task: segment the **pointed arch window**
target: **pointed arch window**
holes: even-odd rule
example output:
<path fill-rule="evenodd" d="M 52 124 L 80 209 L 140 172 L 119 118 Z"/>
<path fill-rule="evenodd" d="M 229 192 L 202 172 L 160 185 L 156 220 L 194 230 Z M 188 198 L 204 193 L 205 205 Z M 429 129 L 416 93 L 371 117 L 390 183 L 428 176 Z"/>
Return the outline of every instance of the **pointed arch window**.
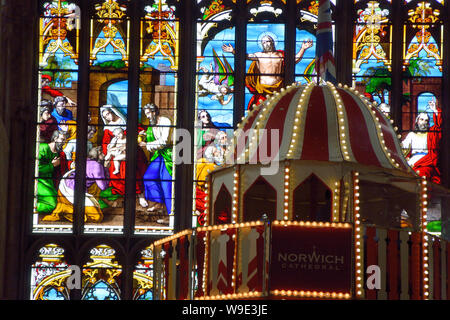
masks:
<path fill-rule="evenodd" d="M 403 149 L 409 164 L 415 172 L 437 183 L 441 183 L 441 149 L 443 120 L 442 119 L 442 111 L 445 107 L 442 102 L 442 87 L 443 39 L 444 30 L 443 19 L 444 8 L 443 1 L 405 1 L 405 14 L 403 28 L 403 65 L 402 120 L 401 137 Z"/>
<path fill-rule="evenodd" d="M 121 300 L 121 295 L 120 283 L 121 281 L 122 267 L 116 260 L 116 251 L 111 247 L 107 245 L 98 245 L 90 250 L 89 261 L 83 266 L 82 289 L 82 300 Z"/>
<path fill-rule="evenodd" d="M 31 285 L 30 300 L 70 300 L 70 291 L 67 286 L 66 282 L 71 273 L 68 269 L 69 266 L 66 261 L 65 256 L 65 250 L 61 247 L 55 244 L 47 244 L 39 249 L 39 256 L 31 267 Z"/>
<path fill-rule="evenodd" d="M 154 284 L 154 276 L 153 261 L 154 263 L 153 255 L 153 251 L 151 247 L 147 247 L 140 252 L 140 257 L 134 271 L 133 276 L 133 291 L 134 289 L 133 298 L 135 300 L 153 300 Z"/>
<path fill-rule="evenodd" d="M 256 180 L 248 190 L 244 193 L 243 202 L 244 202 L 243 206 L 244 216 L 243 221 L 256 221 L 261 220 L 265 213 L 270 221 L 276 220 L 277 214 L 277 191 L 267 180 L 260 176 Z"/>
<path fill-rule="evenodd" d="M 391 1 L 356 1 L 355 8 L 355 22 L 353 40 L 353 58 L 352 63 L 353 83 L 359 92 L 364 93 L 370 100 L 378 103 L 381 108 L 390 104 L 390 100 L 392 63 L 392 25 L 391 16 L 392 8 Z"/>

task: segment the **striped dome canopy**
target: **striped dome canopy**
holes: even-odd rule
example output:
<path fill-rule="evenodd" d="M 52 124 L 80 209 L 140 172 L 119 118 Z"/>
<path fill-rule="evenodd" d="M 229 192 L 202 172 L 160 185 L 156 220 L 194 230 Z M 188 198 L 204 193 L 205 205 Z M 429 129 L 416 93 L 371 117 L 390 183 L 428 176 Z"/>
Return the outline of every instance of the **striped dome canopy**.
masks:
<path fill-rule="evenodd" d="M 390 169 L 397 169 L 407 172 L 412 172 L 403 155 L 397 135 L 389 119 L 373 104 L 355 90 L 341 85 L 337 87 L 330 83 L 318 85 L 312 82 L 306 85 L 294 84 L 268 97 L 264 102 L 253 108 L 239 125 L 235 133 L 233 144 L 228 150 L 226 163 L 257 163 L 266 164 L 271 161 L 296 160 L 310 160 L 336 162 L 350 162 Z"/>

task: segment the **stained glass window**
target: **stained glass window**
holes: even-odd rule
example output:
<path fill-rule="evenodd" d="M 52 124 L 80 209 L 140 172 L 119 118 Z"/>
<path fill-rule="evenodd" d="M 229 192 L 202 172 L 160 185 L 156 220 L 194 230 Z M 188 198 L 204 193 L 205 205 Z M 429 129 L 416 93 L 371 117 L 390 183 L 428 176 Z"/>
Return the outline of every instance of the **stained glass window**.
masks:
<path fill-rule="evenodd" d="M 89 77 L 86 178 L 86 190 L 84 198 L 84 233 L 123 233 L 124 224 L 125 208 L 125 188 L 127 179 L 136 179 L 136 211 L 134 224 L 136 233 L 169 234 L 174 230 L 174 183 L 175 171 L 173 150 L 175 136 L 178 57 L 178 19 L 175 15 L 175 6 L 165 1 L 149 1 L 139 8 L 140 25 L 138 123 L 128 124 L 129 104 L 130 87 L 129 80 L 130 31 L 131 21 L 126 0 L 104 0 L 91 3 L 89 21 L 90 25 L 85 27 L 89 33 Z M 40 64 L 39 75 L 41 79 L 38 105 L 36 162 L 35 173 L 35 207 L 33 219 L 34 232 L 71 232 L 75 199 L 75 166 L 77 138 L 77 110 L 79 47 L 81 27 L 80 21 L 81 11 L 76 2 L 55 1 L 42 3 L 40 25 Z M 137 128 L 138 146 L 136 153 L 136 177 L 126 177 L 128 140 L 127 133 L 130 127 Z"/>
<path fill-rule="evenodd" d="M 358 1 L 355 8 L 357 17 L 354 28 L 352 69 L 354 85 L 358 91 L 364 93 L 369 100 L 376 101 L 383 112 L 389 113 L 391 83 L 392 61 L 392 24 L 390 18 L 391 7 L 388 1 Z"/>
<path fill-rule="evenodd" d="M 295 81 L 302 83 L 306 83 L 311 81 L 316 80 L 317 74 L 315 68 L 316 36 L 317 22 L 319 5 L 319 1 L 315 0 L 302 0 L 298 7 L 297 16 L 298 16 L 296 25 L 295 66 Z M 330 1 L 332 16 L 335 9 L 335 1 Z M 335 23 L 333 19 L 332 24 L 333 40 L 335 37 Z"/>
<path fill-rule="evenodd" d="M 233 1 L 200 1 L 201 8 L 197 25 L 197 64 L 196 119 L 195 155 L 194 212 L 193 225 L 203 225 L 206 217 L 205 211 L 206 181 L 207 173 L 222 164 L 225 147 L 233 137 L 234 125 L 240 121 L 239 116 L 245 115 L 256 105 L 265 100 L 267 95 L 275 92 L 287 85 L 285 77 L 288 72 L 294 74 L 293 80 L 305 83 L 311 81 L 315 74 L 315 32 L 319 1 L 296 1 L 296 12 L 290 15 L 297 17 L 295 37 L 289 37 L 291 44 L 286 44 L 287 38 L 288 11 L 286 1 L 248 1 L 244 4 Z M 233 19 L 242 9 L 246 10 L 246 25 L 238 30 Z M 294 70 L 286 70 L 286 55 L 288 51 L 295 65 Z M 245 39 L 245 47 L 238 47 L 237 33 L 243 34 Z M 243 87 L 235 87 L 235 80 L 243 76 Z M 237 63 L 241 64 L 244 74 L 236 74 Z M 243 89 L 244 97 L 236 101 L 236 92 L 241 93 Z M 237 57 L 245 48 L 245 54 L 240 54 L 246 61 L 237 61 Z M 332 1 L 332 11 L 335 7 L 335 1 Z M 287 48 L 295 45 L 295 49 Z"/>
<path fill-rule="evenodd" d="M 75 2 L 59 1 L 44 2 L 41 8 L 39 47 L 39 72 L 40 83 L 38 97 L 36 135 L 36 149 L 33 230 L 37 232 L 71 232 L 73 210 L 71 203 L 73 196 L 73 184 L 76 137 L 77 97 L 79 41 L 79 8 Z"/>
<path fill-rule="evenodd" d="M 175 205 L 180 196 L 175 194 L 175 183 L 193 185 L 193 205 L 188 209 L 182 208 L 195 227 L 204 225 L 208 214 L 205 208 L 208 173 L 223 163 L 225 150 L 232 138 L 236 124 L 253 106 L 292 81 L 304 83 L 316 80 L 315 59 L 318 0 L 192 0 L 193 31 L 195 72 L 179 71 L 191 63 L 180 51 L 180 37 L 187 34 L 179 18 L 184 19 L 184 0 L 130 0 L 62 1 L 41 0 L 39 4 L 38 74 L 39 88 L 36 103 L 34 177 L 32 227 L 34 233 L 63 233 L 69 236 L 85 233 L 87 239 L 111 233 L 129 239 L 138 234 L 161 236 L 173 233 L 178 221 Z M 341 58 L 350 60 L 353 85 L 369 99 L 376 102 L 384 113 L 393 119 L 392 108 L 401 119 L 400 132 L 402 146 L 412 168 L 435 182 L 440 182 L 442 167 L 440 152 L 443 102 L 442 98 L 445 1 L 331 0 L 334 39 L 335 23 L 339 23 L 337 8 L 349 5 L 354 10 L 345 16 L 353 18 L 351 56 Z M 90 251 L 90 259 L 83 267 L 82 299 L 121 299 L 122 267 L 112 246 L 102 245 Z M 67 258 L 63 248 L 53 243 L 42 247 L 31 268 L 31 299 L 69 299 L 70 291 L 63 281 L 69 276 Z M 177 134 L 183 107 L 194 114 L 193 181 L 184 175 L 182 181 L 175 181 L 177 159 L 174 148 Z M 147 300 L 166 294 L 166 278 L 159 279 L 162 287 L 153 289 L 154 276 L 165 272 L 153 269 L 153 250 L 145 246 L 134 269 L 132 299 Z M 215 210 L 216 223 L 230 223 L 230 190 L 221 189 L 222 197 L 208 210 Z M 87 147 L 86 169 L 76 168 L 80 144 Z M 74 181 L 85 174 L 86 190 L 79 193 Z M 83 200 L 78 206 L 85 219 L 75 219 L 75 197 Z M 193 92 L 182 92 L 184 78 L 194 82 Z M 193 104 L 178 106 L 179 98 L 192 95 Z M 401 70 L 400 74 L 394 87 L 393 70 Z M 80 134 L 87 129 L 87 141 L 81 141 Z M 88 124 L 80 120 L 88 111 Z M 350 77 L 338 68 L 341 78 Z M 135 206 L 130 206 L 129 198 L 135 200 Z M 137 147 L 130 153 L 130 144 Z M 334 49 L 343 49 L 340 43 Z"/>
<path fill-rule="evenodd" d="M 116 260 L 116 251 L 108 245 L 100 245 L 90 250 L 90 260 L 83 266 L 82 287 L 82 300 L 121 300 L 121 292 L 120 288 L 122 269 L 121 265 Z"/>
<path fill-rule="evenodd" d="M 176 95 L 177 89 L 179 50 L 179 23 L 175 13 L 176 8 L 163 0 L 144 6 L 144 16 L 141 20 L 140 79 L 142 92 L 139 108 L 138 140 L 139 144 L 137 159 L 137 175 L 139 179 L 137 188 L 138 200 L 136 207 L 136 232 L 143 233 L 166 233 L 173 230 L 175 216 L 174 211 L 174 200 L 175 156 L 174 149 L 176 134 L 175 126 L 177 119 Z"/>
<path fill-rule="evenodd" d="M 443 10 L 442 1 L 408 1 L 405 10 L 407 14 L 403 28 L 403 78 L 402 85 L 403 89 L 402 96 L 402 145 L 409 164 L 420 176 L 424 176 L 436 183 L 441 183 L 441 172 L 440 153 L 442 122 L 442 80 L 443 40 L 443 27 L 442 14 Z"/>
<path fill-rule="evenodd" d="M 133 274 L 133 300 L 153 300 L 154 271 L 153 268 L 153 252 L 151 247 L 148 247 L 141 251 L 141 256 L 137 264 Z"/>
<path fill-rule="evenodd" d="M 122 232 L 123 228 L 124 205 L 127 132 L 128 78 L 129 32 L 130 22 L 127 16 L 126 1 L 105 0 L 96 2 L 93 6 L 93 13 L 91 17 L 90 41 L 89 108 L 89 122 L 88 133 L 93 150 L 88 153 L 88 160 L 86 166 L 86 176 L 90 178 L 87 182 L 87 191 L 85 195 L 85 209 L 86 213 L 85 232 Z"/>
<path fill-rule="evenodd" d="M 235 60 L 233 50 L 235 46 L 235 29 L 230 22 L 233 11 L 234 5 L 226 1 L 203 1 L 199 10 L 201 19 L 197 22 L 197 72 L 196 81 L 195 136 L 194 157 L 195 161 L 194 176 L 194 205 L 193 226 L 204 225 L 206 217 L 205 208 L 205 186 L 207 173 L 224 162 L 224 151 L 233 132 L 234 114 L 234 78 Z"/>
<path fill-rule="evenodd" d="M 66 282 L 71 273 L 65 260 L 64 249 L 56 244 L 49 244 L 40 248 L 38 258 L 31 268 L 31 291 L 30 300 L 70 300 L 70 291 L 67 286 Z"/>

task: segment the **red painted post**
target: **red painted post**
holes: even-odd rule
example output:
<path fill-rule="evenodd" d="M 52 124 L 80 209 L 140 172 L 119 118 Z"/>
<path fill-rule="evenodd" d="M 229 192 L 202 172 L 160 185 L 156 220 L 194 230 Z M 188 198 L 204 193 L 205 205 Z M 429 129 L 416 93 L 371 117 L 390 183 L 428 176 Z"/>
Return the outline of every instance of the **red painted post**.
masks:
<path fill-rule="evenodd" d="M 203 289 L 203 280 L 204 274 L 206 271 L 205 269 L 204 271 L 205 252 L 206 249 L 205 246 L 204 238 L 208 236 L 209 236 L 205 231 L 201 231 L 196 234 L 197 238 L 195 252 L 197 264 L 198 283 L 198 287 L 194 297 L 201 297 L 205 295 L 206 294 Z"/>
<path fill-rule="evenodd" d="M 437 300 L 441 300 L 441 261 L 440 246 L 440 242 L 438 238 L 432 238 L 434 239 L 432 248 L 433 252 L 433 299 Z"/>
<path fill-rule="evenodd" d="M 447 294 L 447 299 L 449 299 L 450 295 L 450 242 L 447 242 L 446 249 L 446 253 L 447 259 L 446 263 L 447 269 L 447 280 L 446 282 L 447 286 L 446 290 Z"/>
<path fill-rule="evenodd" d="M 183 236 L 178 239 L 178 248 L 179 270 L 178 296 L 177 299 L 180 300 L 184 300 L 188 298 L 189 288 L 188 284 L 189 284 L 189 244 L 189 240 L 188 236 Z"/>
<path fill-rule="evenodd" d="M 410 237 L 411 241 L 410 271 L 411 295 L 412 300 L 421 300 L 421 286 L 422 280 L 420 269 L 421 271 L 421 262 L 422 264 L 421 257 L 421 233 L 413 232 Z"/>
<path fill-rule="evenodd" d="M 388 249 L 388 261 L 387 261 L 389 276 L 388 283 L 389 281 L 389 289 L 388 300 L 399 300 L 399 292 L 398 288 L 399 282 L 399 264 L 400 266 L 399 259 L 400 259 L 399 252 L 399 247 L 398 243 L 399 237 L 399 230 L 388 230 L 388 236 L 389 240 Z"/>
<path fill-rule="evenodd" d="M 366 230 L 366 248 L 365 252 L 366 258 L 366 268 L 371 265 L 377 265 L 378 263 L 378 246 L 376 240 L 375 242 L 376 232 L 376 228 L 374 227 L 367 227 Z M 377 298 L 377 293 L 375 289 L 370 290 L 366 288 L 366 298 L 372 300 L 376 300 Z"/>

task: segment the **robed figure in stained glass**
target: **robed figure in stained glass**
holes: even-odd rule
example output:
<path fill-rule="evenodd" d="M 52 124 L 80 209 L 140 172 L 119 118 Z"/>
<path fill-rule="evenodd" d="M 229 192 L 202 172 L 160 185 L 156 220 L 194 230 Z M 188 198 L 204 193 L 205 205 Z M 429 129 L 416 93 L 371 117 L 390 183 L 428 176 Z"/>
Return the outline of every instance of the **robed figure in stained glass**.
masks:
<path fill-rule="evenodd" d="M 430 118 L 427 113 L 422 112 L 417 117 L 415 123 L 415 130 L 409 133 L 402 142 L 402 146 L 407 153 L 408 163 L 412 168 L 416 172 L 421 176 L 424 176 L 431 179 L 434 183 L 440 183 L 441 181 L 440 175 L 441 175 L 438 163 L 439 159 L 440 143 L 442 136 L 441 128 L 442 122 L 441 109 L 436 106 L 436 101 L 433 99 L 428 102 L 428 106 L 433 112 L 434 125 L 430 128 Z"/>
<path fill-rule="evenodd" d="M 100 196 L 100 192 L 107 189 L 109 183 L 105 169 L 103 165 L 103 161 L 104 157 L 99 146 L 90 150 L 89 149 L 86 165 L 86 189 L 84 206 L 85 204 L 85 221 L 94 222 L 101 222 L 103 218 L 103 215 L 100 204 L 98 200 Z M 58 199 L 56 207 L 51 214 L 44 217 L 43 221 L 59 221 L 62 217 L 70 221 L 73 221 L 73 205 L 75 197 L 75 169 L 71 169 L 64 175 L 59 184 L 58 191 Z"/>
<path fill-rule="evenodd" d="M 49 143 L 39 143 L 38 166 L 37 195 L 37 204 L 36 211 L 40 213 L 50 213 L 55 209 L 57 202 L 57 192 L 56 187 L 58 175 L 59 174 L 58 170 L 61 166 L 61 156 L 65 139 L 65 133 L 61 131 L 54 131 L 54 132 Z"/>
<path fill-rule="evenodd" d="M 120 128 L 123 135 L 122 137 L 123 141 L 121 145 L 123 146 L 126 138 L 126 117 L 119 109 L 112 105 L 105 105 L 100 108 L 100 112 L 102 119 L 105 124 L 102 141 L 102 149 L 104 156 L 108 155 L 108 147 L 115 137 L 114 131 Z M 105 162 L 105 166 L 109 168 L 110 186 L 111 188 L 106 189 L 101 195 L 104 198 L 111 200 L 116 199 L 117 195 L 121 196 L 125 195 L 125 180 L 126 164 L 125 157 L 120 158 L 120 162 L 112 156 Z M 136 193 L 139 200 L 139 204 L 143 207 L 147 207 L 148 205 L 144 198 L 141 180 L 146 168 L 147 162 L 144 154 L 141 149 L 138 149 L 137 156 L 136 185 Z"/>
<path fill-rule="evenodd" d="M 260 41 L 262 50 L 261 52 L 256 52 L 251 54 L 247 54 L 247 59 L 252 61 L 248 71 L 249 76 L 246 77 L 246 86 L 253 95 L 249 102 L 247 109 L 251 110 L 253 104 L 258 104 L 266 99 L 265 95 L 270 94 L 281 89 L 284 85 L 284 79 L 282 76 L 284 69 L 284 50 L 276 50 L 274 37 L 268 34 L 262 36 Z M 306 50 L 313 45 L 312 41 L 305 41 L 297 54 L 295 58 L 295 63 L 300 62 Z M 230 45 L 225 44 L 221 47 L 223 51 L 235 54 L 234 48 Z"/>
<path fill-rule="evenodd" d="M 173 165 L 172 156 L 172 149 L 170 141 L 171 122 L 169 118 L 160 115 L 158 107 L 154 104 L 148 104 L 143 107 L 144 114 L 149 120 L 150 125 L 145 132 L 146 136 L 146 140 L 139 143 L 140 146 L 147 149 L 150 153 L 150 163 L 143 177 L 144 179 L 145 199 L 154 203 L 147 210 L 153 212 L 163 212 L 165 206 L 168 214 L 171 214 Z"/>

